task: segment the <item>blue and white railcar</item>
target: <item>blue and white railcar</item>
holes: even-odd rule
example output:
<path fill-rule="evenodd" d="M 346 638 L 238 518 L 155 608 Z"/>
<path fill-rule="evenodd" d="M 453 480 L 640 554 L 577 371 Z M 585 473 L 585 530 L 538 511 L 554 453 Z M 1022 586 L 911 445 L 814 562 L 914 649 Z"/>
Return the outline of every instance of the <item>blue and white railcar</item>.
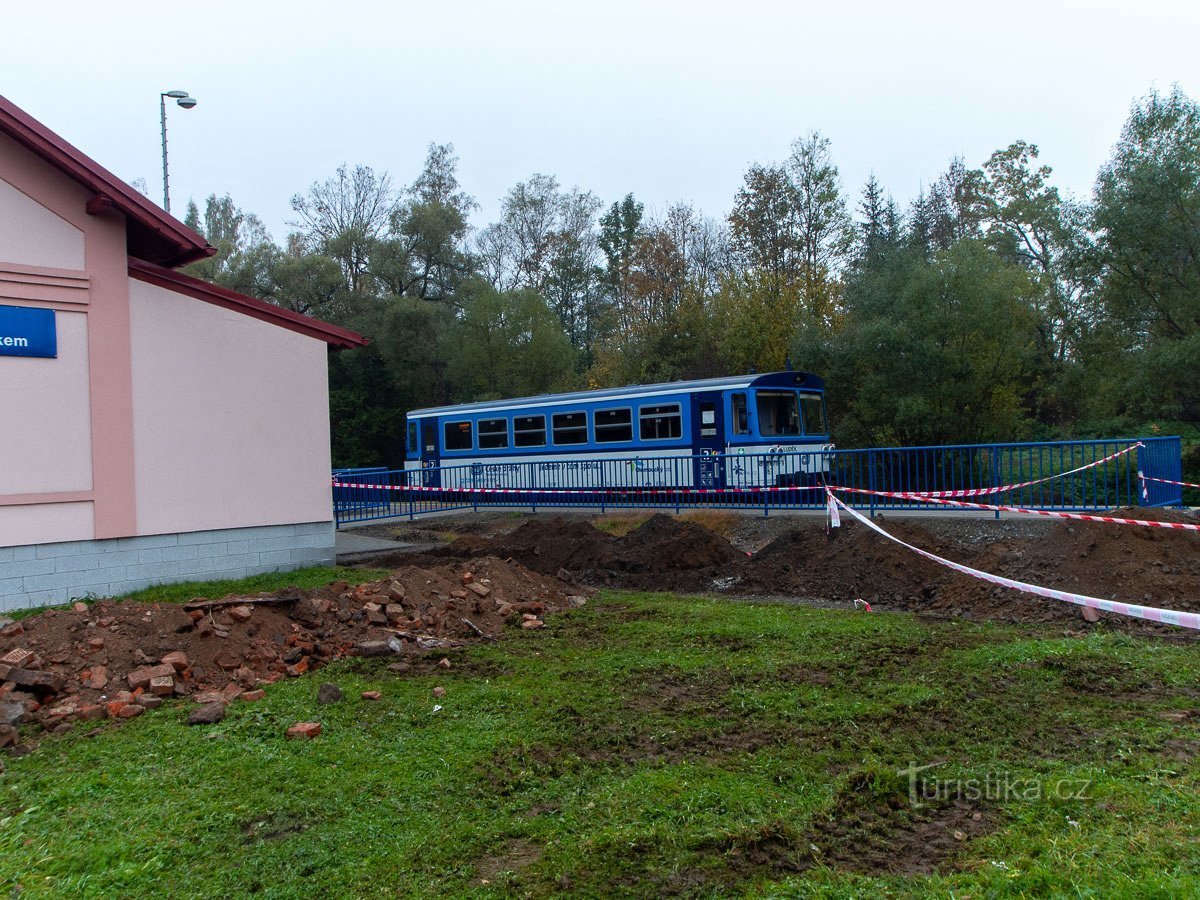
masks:
<path fill-rule="evenodd" d="M 424 472 L 410 483 L 449 489 L 478 488 L 547 489 L 712 488 L 807 485 L 828 470 L 829 435 L 825 411 L 823 379 L 810 373 L 788 371 L 557 394 L 414 410 L 408 413 L 406 469 Z"/>

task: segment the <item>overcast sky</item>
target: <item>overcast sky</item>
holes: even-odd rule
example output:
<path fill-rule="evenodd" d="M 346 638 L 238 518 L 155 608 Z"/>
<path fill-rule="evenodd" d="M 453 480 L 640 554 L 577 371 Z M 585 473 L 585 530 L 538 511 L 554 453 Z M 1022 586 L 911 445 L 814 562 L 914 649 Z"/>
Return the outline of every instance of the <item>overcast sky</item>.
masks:
<path fill-rule="evenodd" d="M 134 0 L 6 3 L 0 92 L 127 181 L 144 177 L 151 197 L 162 200 L 158 91 L 183 88 L 200 100 L 195 110 L 168 109 L 173 207 L 181 217 L 188 199 L 228 192 L 241 207 L 258 214 L 278 241 L 286 234 L 290 198 L 347 161 L 386 170 L 402 185 L 417 176 L 429 142 L 453 142 L 461 161 L 460 180 L 481 205 L 476 225 L 491 219 L 508 187 L 538 171 L 597 194 L 607 205 L 630 191 L 654 210 L 683 200 L 716 217 L 726 214 L 748 164 L 781 160 L 795 138 L 816 128 L 830 138 L 846 189 L 855 195 L 872 170 L 895 199 L 906 203 L 958 154 L 973 166 L 1017 138 L 1035 142 L 1061 188 L 1086 196 L 1135 98 L 1177 82 L 1192 96 L 1200 95 L 1200 4 L 1177 2 L 854 2 L 652 2 L 421 2 L 211 0 L 199 5 Z"/>

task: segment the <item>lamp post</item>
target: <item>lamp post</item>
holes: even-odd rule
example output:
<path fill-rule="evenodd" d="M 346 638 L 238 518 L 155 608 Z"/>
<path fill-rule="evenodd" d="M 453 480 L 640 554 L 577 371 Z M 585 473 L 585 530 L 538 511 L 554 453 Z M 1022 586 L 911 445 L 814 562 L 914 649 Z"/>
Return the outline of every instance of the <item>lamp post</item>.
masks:
<path fill-rule="evenodd" d="M 163 171 L 164 208 L 166 212 L 170 213 L 166 117 L 166 110 L 165 99 L 170 98 L 175 99 L 179 106 L 185 109 L 190 109 L 196 106 L 197 100 L 189 95 L 187 91 L 177 90 L 173 90 L 165 92 L 160 92 L 160 104 L 162 147 Z"/>

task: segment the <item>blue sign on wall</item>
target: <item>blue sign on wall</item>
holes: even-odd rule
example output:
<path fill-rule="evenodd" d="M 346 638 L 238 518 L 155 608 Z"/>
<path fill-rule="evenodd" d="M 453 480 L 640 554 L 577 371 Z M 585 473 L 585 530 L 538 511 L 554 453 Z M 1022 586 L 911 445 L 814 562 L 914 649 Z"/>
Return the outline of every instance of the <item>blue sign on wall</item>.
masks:
<path fill-rule="evenodd" d="M 48 309 L 0 306 L 0 356 L 11 356 L 57 358 L 57 344 L 55 312 Z"/>

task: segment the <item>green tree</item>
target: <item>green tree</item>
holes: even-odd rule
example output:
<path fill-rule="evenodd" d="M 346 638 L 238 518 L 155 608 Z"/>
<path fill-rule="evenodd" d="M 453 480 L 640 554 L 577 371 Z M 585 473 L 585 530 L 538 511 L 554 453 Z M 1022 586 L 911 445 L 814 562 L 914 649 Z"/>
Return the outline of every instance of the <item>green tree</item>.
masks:
<path fill-rule="evenodd" d="M 1099 237 L 1099 251 L 1103 266 L 1101 297 L 1112 344 L 1107 360 L 1120 370 L 1121 391 L 1112 397 L 1115 410 L 1142 417 L 1178 418 L 1193 422 L 1200 421 L 1200 285 L 1200 107 L 1176 86 L 1169 94 L 1150 93 L 1135 104 L 1111 159 L 1101 170 L 1096 187 L 1094 223 Z"/>
<path fill-rule="evenodd" d="M 848 291 L 847 321 L 822 357 L 831 365 L 827 372 L 844 420 L 841 440 L 870 445 L 905 444 L 913 445 L 1015 439 L 1027 428 L 1028 412 L 1025 404 L 1032 370 L 1035 323 L 1029 299 L 1036 286 L 1026 269 L 1007 261 L 979 239 L 967 238 L 928 259 L 911 249 L 901 250 Z"/>
<path fill-rule="evenodd" d="M 184 270 L 196 277 L 236 289 L 233 283 L 240 278 L 239 269 L 247 264 L 247 258 L 260 253 L 264 247 L 273 247 L 269 234 L 258 217 L 239 208 L 228 193 L 221 197 L 212 194 L 206 199 L 203 217 L 194 201 L 189 201 L 184 221 L 187 226 L 200 233 L 218 252 L 213 256 L 192 264 Z"/>
<path fill-rule="evenodd" d="M 460 400 L 477 400 L 537 394 L 571 386 L 574 378 L 574 351 L 559 325 L 558 317 L 539 293 L 528 289 L 501 292 L 480 278 L 464 284 L 461 294 L 463 313 L 453 326 L 453 345 L 448 356 L 450 377 L 455 395 Z"/>

